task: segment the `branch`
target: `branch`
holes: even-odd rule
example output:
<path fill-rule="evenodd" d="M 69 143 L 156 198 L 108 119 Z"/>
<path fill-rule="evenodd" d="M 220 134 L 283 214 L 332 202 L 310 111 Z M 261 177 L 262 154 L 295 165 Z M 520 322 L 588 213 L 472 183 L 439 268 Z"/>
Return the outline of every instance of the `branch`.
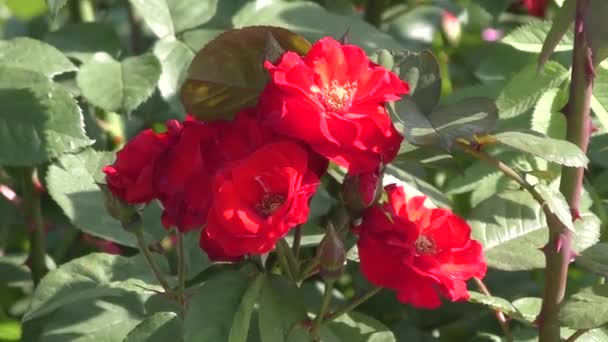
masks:
<path fill-rule="evenodd" d="M 179 303 L 182 310 L 182 314 L 186 313 L 185 312 L 185 289 L 186 267 L 184 251 L 183 233 L 176 229 L 176 241 L 178 252 L 178 280 L 177 299 Z"/>
<path fill-rule="evenodd" d="M 152 271 L 154 275 L 163 288 L 166 294 L 172 296 L 172 292 L 171 288 L 156 264 L 148 247 L 144 237 L 143 230 L 140 228 L 132 230 L 137 240 L 138 246 L 148 265 Z"/>
<path fill-rule="evenodd" d="M 29 242 L 30 242 L 27 264 L 31 270 L 34 284 L 37 285 L 48 270 L 47 271 L 45 260 L 46 249 L 45 244 L 45 235 L 42 215 L 40 194 L 35 186 L 33 178 L 37 170 L 33 167 L 24 167 L 20 172 L 22 187 L 23 206 L 25 214 L 26 226 L 28 229 Z"/>
<path fill-rule="evenodd" d="M 383 289 L 380 287 L 374 287 L 357 299 L 354 300 L 338 310 L 325 317 L 324 322 L 329 322 L 351 311 L 363 303 L 371 298 Z"/>
<path fill-rule="evenodd" d="M 569 337 L 567 338 L 565 342 L 573 342 L 583 335 L 589 330 L 585 329 L 581 329 L 583 330 L 578 330 Z"/>
<path fill-rule="evenodd" d="M 584 28 L 584 14 L 588 5 L 588 0 L 577 0 L 575 19 L 575 32 L 569 101 L 565 111 L 567 124 L 567 130 L 566 139 L 579 147 L 582 151 L 586 153 L 591 132 L 590 111 L 590 102 L 592 94 L 594 74 L 590 49 L 586 40 Z M 558 317 L 561 304 L 564 298 L 569 264 L 572 258 L 572 232 L 563 226 L 549 224 L 550 236 L 549 241 L 544 251 L 546 258 L 546 274 L 545 287 L 541 311 L 537 320 L 539 331 L 539 342 L 545 342 L 559 341 L 561 337 Z M 574 220 L 580 218 L 579 209 L 580 198 L 583 187 L 584 168 L 563 167 L 560 186 L 560 190 L 568 202 Z"/>

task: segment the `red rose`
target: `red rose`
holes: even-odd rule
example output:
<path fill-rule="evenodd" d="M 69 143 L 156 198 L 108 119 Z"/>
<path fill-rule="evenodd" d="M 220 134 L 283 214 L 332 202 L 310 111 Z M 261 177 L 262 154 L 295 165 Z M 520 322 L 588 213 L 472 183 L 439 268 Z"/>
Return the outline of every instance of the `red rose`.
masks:
<path fill-rule="evenodd" d="M 423 308 L 435 308 L 441 305 L 439 294 L 452 301 L 469 299 L 465 281 L 473 277 L 483 277 L 487 271 L 481 245 L 470 237 L 470 228 L 465 221 L 446 209 L 431 209 L 424 206 L 425 197 L 421 196 L 406 200 L 403 188 L 393 184 L 385 188 L 388 195 L 388 202 L 381 206 L 377 205 L 366 210 L 361 225 L 355 229 L 359 236 L 358 247 L 361 269 L 368 280 L 378 286 L 396 290 L 399 301 Z"/>
<path fill-rule="evenodd" d="M 219 172 L 214 179 L 213 204 L 208 216 L 206 228 L 201 236 L 201 248 L 215 248 L 209 252 L 224 259 L 238 257 L 248 254 L 261 254 L 270 251 L 274 246 L 276 241 L 284 236 L 290 228 L 306 221 L 309 210 L 309 201 L 319 183 L 318 176 L 309 167 L 308 162 L 309 156 L 305 149 L 295 142 L 283 141 L 266 144 L 249 156 Z"/>
<path fill-rule="evenodd" d="M 142 132 L 131 140 L 118 152 L 114 163 L 103 168 L 105 174 L 108 187 L 113 194 L 122 200 L 128 203 L 145 203 L 150 201 L 155 198 L 156 194 L 154 183 L 154 179 L 156 164 L 157 160 L 162 156 L 180 133 L 181 129 L 181 124 L 175 120 L 167 121 L 168 132 L 162 133 L 156 133 L 149 129 Z"/>
<path fill-rule="evenodd" d="M 211 183 L 215 173 L 219 170 L 249 155 L 260 146 L 276 138 L 273 131 L 268 128 L 262 127 L 253 115 L 253 110 L 247 109 L 242 111 L 231 121 L 223 121 L 203 122 L 194 120 L 189 115 L 185 122 L 178 142 L 167 151 L 165 155 L 159 162 L 156 178 L 156 182 L 159 196 L 164 207 L 163 218 L 163 226 L 168 227 L 175 226 L 181 231 L 199 228 L 206 222 L 208 211 L 212 202 L 212 194 Z"/>
<path fill-rule="evenodd" d="M 543 18 L 546 14 L 546 10 L 548 5 L 548 0 L 523 0 L 524 5 L 530 15 Z"/>
<path fill-rule="evenodd" d="M 188 120 L 183 123 L 183 128 L 177 142 L 169 147 L 164 155 L 159 159 L 155 177 L 156 190 L 164 208 L 162 219 L 163 225 L 168 228 L 174 226 L 183 231 L 201 227 L 205 221 L 208 210 L 211 204 L 211 187 L 212 167 L 204 157 L 208 145 L 208 140 L 212 138 L 215 133 L 210 125 L 196 121 Z"/>
<path fill-rule="evenodd" d="M 330 38 L 324 38 L 314 44 L 308 54 L 302 58 L 294 52 L 288 52 L 281 58 L 276 66 L 267 61 L 265 65 L 270 72 L 271 80 L 262 94 L 259 103 L 259 111 L 262 118 L 281 134 L 304 141 L 321 155 L 349 169 L 352 174 L 373 171 L 381 163 L 388 163 L 394 158 L 398 151 L 402 138 L 395 130 L 385 108 L 385 102 L 399 99 L 401 94 L 407 94 L 409 87 L 393 73 L 380 66 L 371 63 L 362 48 L 351 45 L 343 45 Z"/>

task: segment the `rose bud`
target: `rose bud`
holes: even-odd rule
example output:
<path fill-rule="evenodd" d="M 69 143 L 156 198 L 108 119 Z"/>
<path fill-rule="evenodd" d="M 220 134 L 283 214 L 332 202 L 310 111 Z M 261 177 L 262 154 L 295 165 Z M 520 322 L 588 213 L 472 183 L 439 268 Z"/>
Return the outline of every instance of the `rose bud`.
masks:
<path fill-rule="evenodd" d="M 141 217 L 140 213 L 143 208 L 143 204 L 135 204 L 133 205 L 126 203 L 112 193 L 105 184 L 98 184 L 104 196 L 104 203 L 106 210 L 109 214 L 111 216 L 121 222 L 122 225 L 125 230 L 130 231 L 141 225 Z"/>
<path fill-rule="evenodd" d="M 383 166 L 379 166 L 376 171 L 355 175 L 347 174 L 344 181 L 343 188 L 343 199 L 348 209 L 354 213 L 358 213 L 376 203 L 381 195 L 382 189 Z"/>
<path fill-rule="evenodd" d="M 346 261 L 346 253 L 345 246 L 336 232 L 332 223 L 329 223 L 326 234 L 318 248 L 318 254 L 320 265 L 320 275 L 326 280 L 337 280 L 342 274 Z"/>

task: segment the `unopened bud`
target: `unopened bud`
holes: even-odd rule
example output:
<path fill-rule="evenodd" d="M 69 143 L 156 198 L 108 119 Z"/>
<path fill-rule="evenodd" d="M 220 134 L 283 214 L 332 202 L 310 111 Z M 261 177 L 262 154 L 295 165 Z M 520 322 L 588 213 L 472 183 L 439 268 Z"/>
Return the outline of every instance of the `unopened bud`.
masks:
<path fill-rule="evenodd" d="M 141 227 L 141 211 L 144 207 L 141 205 L 132 205 L 124 202 L 110 192 L 105 184 L 98 184 L 104 196 L 104 204 L 107 212 L 114 218 L 121 222 L 124 229 L 130 231 Z"/>
<path fill-rule="evenodd" d="M 383 167 L 379 167 L 377 171 L 357 175 L 353 176 L 349 174 L 345 178 L 343 186 L 343 199 L 348 209 L 352 212 L 356 213 L 375 204 L 378 200 L 382 192 L 382 187 Z"/>
<path fill-rule="evenodd" d="M 326 234 L 319 246 L 318 250 L 318 254 L 320 265 L 320 275 L 326 280 L 337 280 L 342 274 L 346 261 L 346 253 L 345 246 L 336 232 L 333 224 L 329 224 Z"/>

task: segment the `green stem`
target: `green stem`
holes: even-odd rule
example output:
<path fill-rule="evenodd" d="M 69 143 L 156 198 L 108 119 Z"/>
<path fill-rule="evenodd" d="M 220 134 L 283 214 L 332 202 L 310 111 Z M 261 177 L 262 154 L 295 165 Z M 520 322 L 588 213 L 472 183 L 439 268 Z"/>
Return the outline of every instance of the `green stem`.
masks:
<path fill-rule="evenodd" d="M 505 317 L 503 312 L 499 310 L 495 310 L 495 315 L 500 326 L 506 338 L 507 342 L 513 342 L 513 337 L 509 327 L 509 323 Z M 487 287 L 480 278 L 473 278 L 481 292 L 487 296 L 491 296 L 491 294 Z"/>
<path fill-rule="evenodd" d="M 379 287 L 375 287 L 370 290 L 357 299 L 349 303 L 342 308 L 336 311 L 325 317 L 324 322 L 328 322 L 332 321 L 341 316 L 351 311 L 357 307 L 371 298 L 383 289 Z"/>
<path fill-rule="evenodd" d="M 281 267 L 281 268 L 286 276 L 293 281 L 296 281 L 296 277 L 288 261 L 286 256 L 287 252 L 284 244 L 281 243 L 282 239 L 277 242 L 276 246 L 276 250 L 277 258 Z"/>
<path fill-rule="evenodd" d="M 298 279 L 298 283 L 302 282 L 317 272 L 319 267 L 319 258 L 316 254 L 308 263 L 305 268 L 304 268 L 300 274 L 300 276 Z"/>
<path fill-rule="evenodd" d="M 295 229 L 294 236 L 293 244 L 292 246 L 293 254 L 296 260 L 300 259 L 299 258 L 300 251 L 301 245 L 302 231 L 302 227 L 298 225 Z"/>
<path fill-rule="evenodd" d="M 27 227 L 29 232 L 29 253 L 27 263 L 32 273 L 32 277 L 35 285 L 38 284 L 47 271 L 45 260 L 46 249 L 45 244 L 45 235 L 41 207 L 40 193 L 36 188 L 33 180 L 36 170 L 34 167 L 26 167 L 22 169 L 21 174 L 23 205 Z"/>
<path fill-rule="evenodd" d="M 65 233 L 62 239 L 54 250 L 52 256 L 53 254 L 53 259 L 57 263 L 63 263 L 69 254 L 75 243 L 81 235 L 81 231 L 70 225 Z"/>
<path fill-rule="evenodd" d="M 579 147 L 586 154 L 592 127 L 590 120 L 590 104 L 593 87 L 593 66 L 591 62 L 590 49 L 586 40 L 584 17 L 588 4 L 588 0 L 576 0 L 575 29 L 569 101 L 565 111 L 567 127 L 566 139 Z M 568 267 L 572 257 L 572 232 L 561 224 L 549 225 L 550 231 L 549 242 L 544 250 L 546 259 L 546 276 L 544 293 L 541 311 L 537 320 L 539 328 L 539 342 L 545 342 L 560 341 L 559 311 L 564 298 L 567 282 Z M 579 206 L 583 185 L 584 167 L 577 168 L 564 166 L 562 170 L 560 189 L 570 207 L 574 221 L 579 217 Z"/>
<path fill-rule="evenodd" d="M 184 297 L 185 289 L 186 267 L 184 249 L 183 235 L 180 231 L 176 231 L 176 242 L 178 253 L 178 282 L 177 297 L 181 307 L 185 312 L 185 295 Z"/>
<path fill-rule="evenodd" d="M 313 323 L 312 330 L 313 336 L 317 335 L 319 330 L 324 322 L 324 318 L 330 306 L 332 297 L 332 292 L 335 284 L 335 280 L 326 280 L 325 283 L 324 295 L 322 299 L 321 305 Z"/>
<path fill-rule="evenodd" d="M 91 0 L 79 0 L 79 4 L 78 2 L 79 8 L 80 20 L 83 22 L 94 22 L 95 20 L 95 15 L 94 6 Z"/>
<path fill-rule="evenodd" d="M 578 330 L 569 337 L 567 338 L 565 342 L 573 342 L 583 335 L 589 330 L 585 329 L 581 329 L 583 330 Z"/>
<path fill-rule="evenodd" d="M 299 276 L 299 266 L 295 256 L 292 250 L 289 245 L 284 238 L 277 241 L 278 251 L 284 255 L 289 269 L 292 276 L 292 280 L 296 281 Z"/>
<path fill-rule="evenodd" d="M 138 245 L 140 250 L 152 272 L 164 290 L 168 294 L 172 294 L 171 288 L 156 264 L 148 247 L 145 240 L 142 228 L 137 228 L 132 230 L 137 240 Z"/>
<path fill-rule="evenodd" d="M 493 166 L 504 173 L 507 176 L 515 181 L 524 189 L 531 194 L 536 201 L 544 207 L 545 201 L 542 196 L 538 193 L 534 187 L 530 184 L 516 171 L 499 160 L 489 155 L 483 151 L 474 149 L 463 143 L 457 143 L 463 150 L 472 155 L 478 159 L 488 164 Z"/>

